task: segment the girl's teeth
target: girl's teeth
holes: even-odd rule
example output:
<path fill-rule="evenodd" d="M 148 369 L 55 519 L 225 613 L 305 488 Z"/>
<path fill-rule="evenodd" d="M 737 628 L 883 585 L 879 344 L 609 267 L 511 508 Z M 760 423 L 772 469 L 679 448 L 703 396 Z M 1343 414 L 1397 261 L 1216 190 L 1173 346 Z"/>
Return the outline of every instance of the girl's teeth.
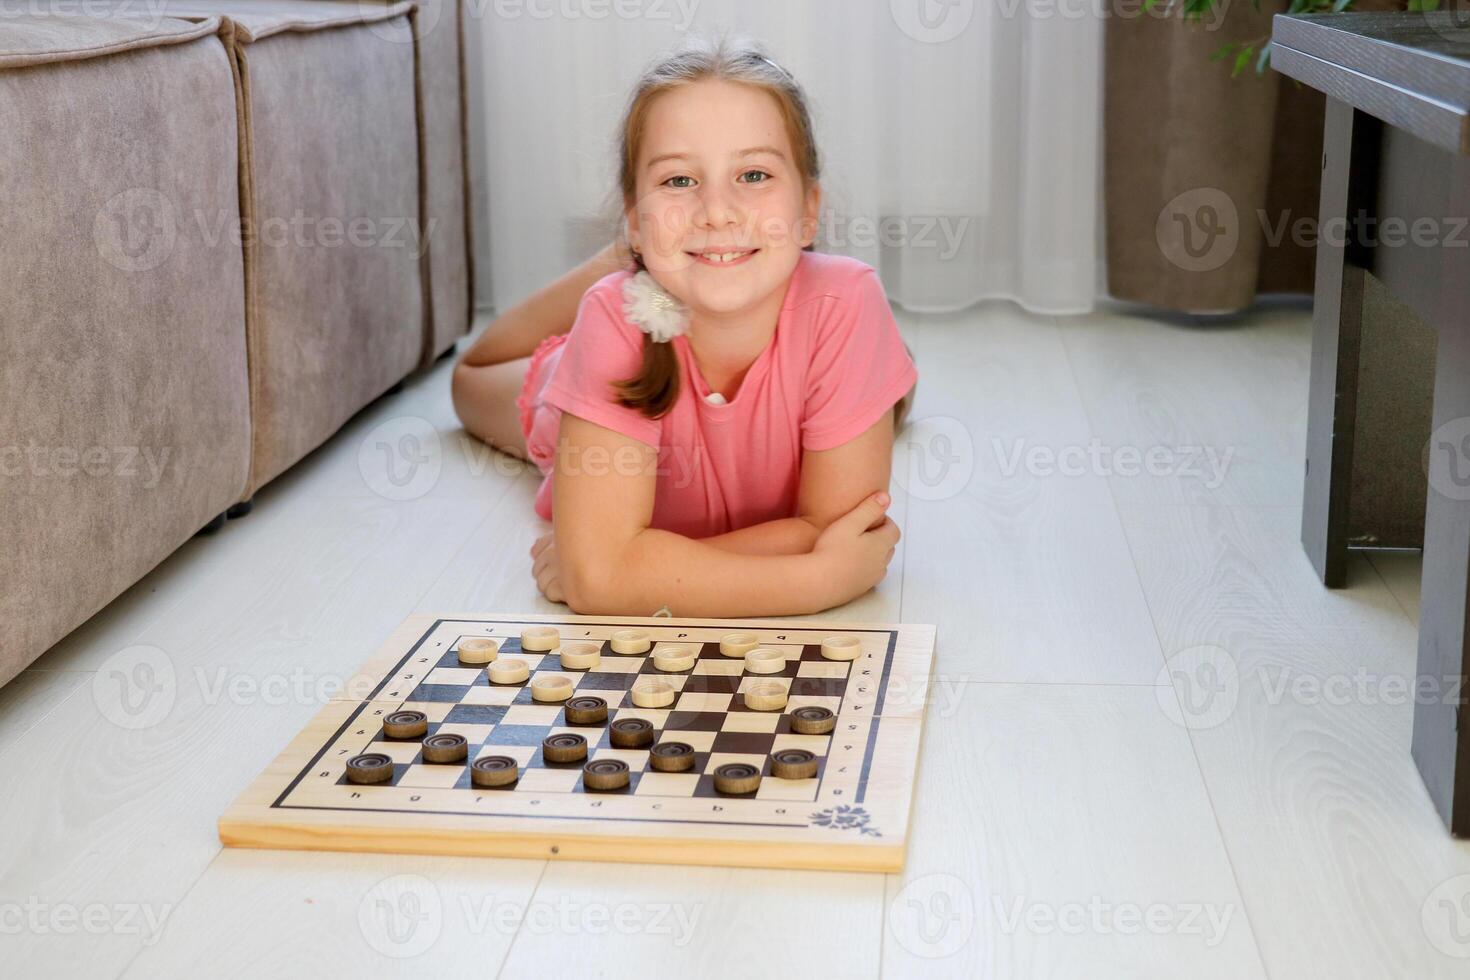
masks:
<path fill-rule="evenodd" d="M 730 252 L 726 253 L 702 253 L 702 257 L 709 261 L 716 262 L 730 262 L 749 254 L 748 252 Z"/>

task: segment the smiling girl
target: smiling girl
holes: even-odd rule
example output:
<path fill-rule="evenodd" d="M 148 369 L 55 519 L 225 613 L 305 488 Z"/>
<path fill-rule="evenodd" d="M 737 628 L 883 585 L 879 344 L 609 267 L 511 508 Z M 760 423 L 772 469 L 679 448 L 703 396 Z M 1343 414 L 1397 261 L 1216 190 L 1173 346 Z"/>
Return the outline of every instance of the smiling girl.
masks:
<path fill-rule="evenodd" d="M 874 587 L 885 575 L 900 533 L 886 513 L 893 441 L 917 375 L 874 269 L 857 260 L 811 251 L 820 212 L 819 158 L 804 94 L 794 79 L 751 42 L 694 40 L 650 68 L 637 83 L 620 128 L 620 182 L 625 238 L 499 318 L 463 356 L 453 382 L 456 410 L 470 433 L 536 464 L 544 474 L 534 509 L 554 527 L 532 547 L 533 573 L 543 594 L 584 614 L 645 615 L 663 606 L 676 616 L 746 617 L 806 614 L 847 602 Z"/>

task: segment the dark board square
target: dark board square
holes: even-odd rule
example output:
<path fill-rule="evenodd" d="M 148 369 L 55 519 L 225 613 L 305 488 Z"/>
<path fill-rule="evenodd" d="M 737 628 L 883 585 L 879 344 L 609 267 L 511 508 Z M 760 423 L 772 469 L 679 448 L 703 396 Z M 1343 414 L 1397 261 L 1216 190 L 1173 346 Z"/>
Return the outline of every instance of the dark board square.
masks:
<path fill-rule="evenodd" d="M 777 779 L 772 774 L 772 758 L 768 755 L 763 764 L 762 769 L 763 779 Z M 817 767 L 817 772 L 815 778 L 820 779 L 823 775 L 825 771 L 827 756 L 823 754 L 816 755 Z"/>
<path fill-rule="evenodd" d="M 462 701 L 470 685 L 420 684 L 409 696 L 401 699 L 407 701 L 443 703 L 457 703 Z"/>
<path fill-rule="evenodd" d="M 669 676 L 690 674 L 692 667 L 688 670 L 680 671 L 665 671 L 655 667 L 653 658 L 650 654 L 640 668 L 639 675 Z"/>
<path fill-rule="evenodd" d="M 731 799 L 754 799 L 758 790 L 743 794 L 728 794 L 719 792 L 715 787 L 713 774 L 704 773 L 700 775 L 693 794 L 694 798 Z"/>
<path fill-rule="evenodd" d="M 789 689 L 789 695 L 793 697 L 801 696 L 808 697 L 842 697 L 847 683 L 845 678 L 795 677 Z"/>
<path fill-rule="evenodd" d="M 549 732 L 549 727 L 540 725 L 526 725 L 500 724 L 491 731 L 488 742 L 484 744 L 512 746 L 539 745 Z"/>
<path fill-rule="evenodd" d="M 774 744 L 774 734 L 725 731 L 721 731 L 716 736 L 711 749 L 712 753 L 732 753 L 757 755 L 768 753 Z"/>
<path fill-rule="evenodd" d="M 599 729 L 589 729 L 579 732 L 587 738 L 589 746 L 588 761 L 599 749 L 608 748 L 613 748 L 609 730 L 605 725 Z M 655 730 L 655 741 L 659 734 Z"/>
<path fill-rule="evenodd" d="M 719 731 L 722 727 L 724 712 L 670 711 L 661 730 L 669 736 L 678 731 Z"/>
<path fill-rule="evenodd" d="M 484 725 L 482 724 L 498 725 L 507 712 L 507 706 L 491 705 L 458 704 L 451 708 L 445 719 L 445 723 Z"/>
<path fill-rule="evenodd" d="M 495 787 L 479 787 L 473 785 L 470 769 L 467 765 L 454 785 L 454 789 L 471 789 L 477 792 L 491 792 L 512 791 L 516 789 L 517 783 L 513 782 L 507 785 Z"/>
<path fill-rule="evenodd" d="M 577 686 L 577 692 L 592 691 L 620 691 L 630 689 L 637 679 L 638 675 L 630 672 L 606 672 L 588 671 Z"/>
<path fill-rule="evenodd" d="M 584 781 L 579 779 L 575 785 L 574 792 L 586 794 L 590 796 L 608 796 L 631 795 L 635 792 L 642 775 L 642 772 L 634 771 L 629 773 L 630 779 L 628 786 L 612 790 L 587 790 Z"/>
<path fill-rule="evenodd" d="M 683 692 L 734 694 L 738 689 L 742 678 L 738 675 L 733 676 L 702 674 L 694 674 L 689 676 L 682 689 Z"/>
<path fill-rule="evenodd" d="M 512 703 L 515 705 L 544 705 L 548 702 L 540 702 L 536 701 L 532 694 L 530 687 L 531 681 L 535 679 L 538 671 L 533 669 L 530 675 L 521 687 L 517 692 Z"/>
<path fill-rule="evenodd" d="M 391 743 L 416 743 L 421 742 L 424 736 L 396 737 L 387 734 L 385 730 L 380 727 L 373 740 Z M 429 723 L 427 734 L 432 734 L 437 727 L 434 723 Z"/>
<path fill-rule="evenodd" d="M 342 773 L 336 780 L 337 785 L 349 786 L 358 790 L 369 790 L 398 784 L 399 779 L 408 771 L 409 763 L 393 763 L 393 775 L 390 780 L 384 782 L 372 784 L 356 784 L 346 777 L 345 765 Z"/>
<path fill-rule="evenodd" d="M 585 766 L 593 751 L 593 747 L 598 743 L 596 733 L 588 731 L 586 735 L 589 746 L 588 759 L 565 762 L 555 762 L 546 760 L 542 750 L 539 745 L 527 768 L 558 770 L 573 769 L 578 770 Z"/>

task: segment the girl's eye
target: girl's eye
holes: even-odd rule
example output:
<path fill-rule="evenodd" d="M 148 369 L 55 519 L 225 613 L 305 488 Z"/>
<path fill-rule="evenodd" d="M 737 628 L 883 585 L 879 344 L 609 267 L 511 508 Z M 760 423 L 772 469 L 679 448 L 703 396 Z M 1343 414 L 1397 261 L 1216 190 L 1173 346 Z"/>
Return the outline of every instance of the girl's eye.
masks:
<path fill-rule="evenodd" d="M 664 185 L 669 185 L 678 188 L 685 188 L 693 186 L 693 178 L 686 175 L 679 175 L 664 181 Z M 687 181 L 690 183 L 674 183 L 678 181 Z"/>
<path fill-rule="evenodd" d="M 771 177 L 769 173 L 757 170 L 753 170 L 745 173 L 741 177 L 758 177 L 761 179 L 753 180 L 746 180 L 747 183 L 760 183 Z"/>

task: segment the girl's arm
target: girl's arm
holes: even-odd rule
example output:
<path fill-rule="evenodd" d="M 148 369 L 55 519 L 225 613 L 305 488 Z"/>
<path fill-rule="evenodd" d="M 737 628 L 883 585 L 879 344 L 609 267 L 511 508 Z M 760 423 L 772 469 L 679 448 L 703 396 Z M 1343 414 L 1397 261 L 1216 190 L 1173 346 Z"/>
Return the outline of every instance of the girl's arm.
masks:
<path fill-rule="evenodd" d="M 803 554 L 811 551 L 823 529 L 839 516 L 848 512 L 875 491 L 886 489 L 889 485 L 894 436 L 894 413 L 889 412 L 862 434 L 834 449 L 803 452 L 798 500 L 798 516 L 759 524 L 703 539 L 703 543 L 735 553 L 758 555 Z"/>
<path fill-rule="evenodd" d="M 544 338 L 571 330 L 583 294 L 601 278 L 628 265 L 630 258 L 622 247 L 615 244 L 608 246 L 589 259 L 497 317 L 462 355 L 460 363 L 474 368 L 498 364 L 530 356 Z"/>
<path fill-rule="evenodd" d="M 701 543 L 735 554 L 760 555 L 793 555 L 810 553 L 822 529 L 804 517 L 792 517 L 754 525 L 711 537 L 700 539 Z"/>
<path fill-rule="evenodd" d="M 870 504 L 872 514 L 854 512 L 853 527 L 832 527 L 823 537 L 826 547 L 815 547 L 806 553 L 766 555 L 733 552 L 671 532 L 651 528 L 658 452 L 645 444 L 566 412 L 562 414 L 555 478 L 554 528 L 562 587 L 572 610 L 584 614 L 642 615 L 665 604 L 679 616 L 742 617 L 800 615 L 835 606 L 865 592 L 881 579 L 899 532 L 890 520 L 882 520 L 882 508 Z M 617 465 L 591 465 L 599 457 Z"/>

